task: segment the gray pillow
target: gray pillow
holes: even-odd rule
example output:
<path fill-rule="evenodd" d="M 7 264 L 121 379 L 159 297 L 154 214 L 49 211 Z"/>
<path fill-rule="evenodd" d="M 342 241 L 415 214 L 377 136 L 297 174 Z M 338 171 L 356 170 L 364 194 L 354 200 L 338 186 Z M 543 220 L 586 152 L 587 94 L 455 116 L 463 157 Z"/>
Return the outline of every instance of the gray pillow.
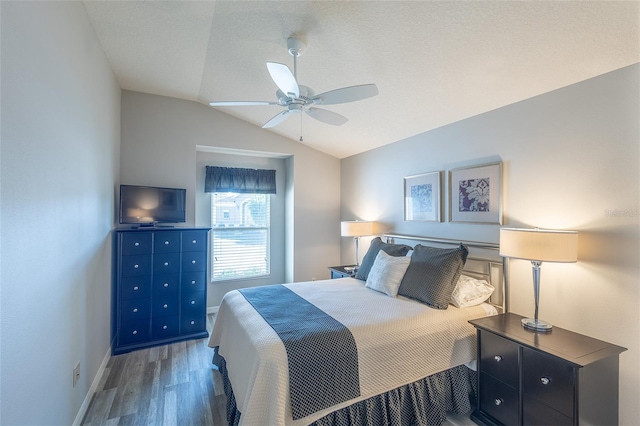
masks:
<path fill-rule="evenodd" d="M 446 249 L 415 245 L 410 264 L 401 283 L 398 294 L 407 297 L 417 300 L 435 309 L 447 309 L 459 277 L 468 255 L 468 249 L 462 244 L 456 249 Z"/>
<path fill-rule="evenodd" d="M 360 280 L 366 281 L 369 273 L 375 261 L 377 255 L 380 250 L 382 250 L 391 256 L 405 256 L 411 248 L 410 246 L 402 244 L 390 244 L 382 242 L 381 237 L 377 237 L 372 240 L 369 248 L 363 259 L 355 277 Z"/>

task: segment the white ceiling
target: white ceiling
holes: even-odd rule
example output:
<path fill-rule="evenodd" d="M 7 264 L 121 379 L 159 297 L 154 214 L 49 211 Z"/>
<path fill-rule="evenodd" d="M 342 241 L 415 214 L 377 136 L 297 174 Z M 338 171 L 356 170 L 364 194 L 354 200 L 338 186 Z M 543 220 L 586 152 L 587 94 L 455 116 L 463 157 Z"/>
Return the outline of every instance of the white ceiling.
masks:
<path fill-rule="evenodd" d="M 208 106 L 209 101 L 246 100 L 275 101 L 276 88 L 267 71 L 266 61 L 283 62 L 293 69 L 293 59 L 286 50 L 286 39 L 293 34 L 307 42 L 307 50 L 298 60 L 298 81 L 319 93 L 346 86 L 376 82 L 380 93 L 376 97 L 352 103 L 322 107 L 350 118 L 344 126 L 331 126 L 304 116 L 295 116 L 269 131 L 297 141 L 302 127 L 303 143 L 324 152 L 342 158 L 388 144 L 447 124 L 575 83 L 640 61 L 639 34 L 640 2 L 576 1 L 182 1 L 84 1 L 85 6 L 121 88 L 196 101 Z M 259 126 L 282 110 L 279 106 L 224 107 L 219 110 Z"/>

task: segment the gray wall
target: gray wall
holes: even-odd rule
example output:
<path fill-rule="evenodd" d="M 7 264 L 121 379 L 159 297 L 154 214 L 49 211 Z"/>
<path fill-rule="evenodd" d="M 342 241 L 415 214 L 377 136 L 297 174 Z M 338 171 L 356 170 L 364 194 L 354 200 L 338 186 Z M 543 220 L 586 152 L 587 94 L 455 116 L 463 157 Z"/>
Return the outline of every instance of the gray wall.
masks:
<path fill-rule="evenodd" d="M 1 276 L 0 423 L 4 425 L 68 425 L 73 422 L 101 364 L 109 352 L 111 256 L 110 232 L 114 224 L 114 197 L 118 174 L 120 129 L 120 91 L 82 4 L 78 2 L 1 2 L 2 77 L 1 120 Z M 72 369 L 80 360 L 81 376 L 76 388 L 72 387 Z"/>
<path fill-rule="evenodd" d="M 420 222 L 403 222 L 403 176 L 499 161 L 504 163 L 504 189 L 503 198 L 506 226 L 579 230 L 579 262 L 574 264 L 543 264 L 541 276 L 540 317 L 558 326 L 627 347 L 628 351 L 621 355 L 620 390 L 620 424 L 635 424 L 640 416 L 638 401 L 640 394 L 640 316 L 637 306 L 640 299 L 640 225 L 638 212 L 640 187 L 639 83 L 640 65 L 634 65 L 605 75 L 403 140 L 390 145 L 342 160 L 342 218 L 359 218 L 380 221 L 384 230 L 413 235 L 423 235 L 482 241 L 498 242 L 500 225 Z M 511 311 L 522 315 L 533 316 L 533 294 L 530 262 L 513 260 L 512 265 Z M 342 262 L 353 262 L 353 249 L 351 240 L 343 239 Z M 363 243 L 360 252 L 365 253 L 369 244 Z"/>
<path fill-rule="evenodd" d="M 340 160 L 242 121 L 199 103 L 129 91 L 122 91 L 122 104 L 121 180 L 123 184 L 136 184 L 187 188 L 187 225 L 208 225 L 207 218 L 196 216 L 196 194 L 203 190 L 197 186 L 198 175 L 202 172 L 198 166 L 198 152 L 215 151 L 285 158 L 286 177 L 285 202 L 285 282 L 329 278 L 327 267 L 340 261 Z M 224 290 L 241 287 L 244 282 L 238 282 L 236 286 L 218 286 L 210 283 L 209 290 L 215 299 Z"/>

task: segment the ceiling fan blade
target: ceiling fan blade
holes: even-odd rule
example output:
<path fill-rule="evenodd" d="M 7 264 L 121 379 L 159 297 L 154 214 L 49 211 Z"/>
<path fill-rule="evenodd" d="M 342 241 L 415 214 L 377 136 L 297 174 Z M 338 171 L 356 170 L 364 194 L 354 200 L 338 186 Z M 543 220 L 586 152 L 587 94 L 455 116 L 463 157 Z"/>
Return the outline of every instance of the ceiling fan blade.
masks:
<path fill-rule="evenodd" d="M 275 126 L 281 123 L 282 122 L 290 115 L 291 111 L 287 110 L 285 110 L 273 117 L 262 126 L 262 128 L 270 128 Z"/>
<path fill-rule="evenodd" d="M 267 67 L 272 79 L 280 89 L 281 91 L 290 96 L 295 94 L 295 97 L 299 97 L 299 87 L 294 76 L 286 65 L 279 63 L 271 62 L 267 62 Z"/>
<path fill-rule="evenodd" d="M 356 101 L 364 99 L 378 95 L 378 87 L 374 84 L 365 84 L 363 85 L 352 86 L 333 90 L 314 96 L 311 100 L 316 104 L 328 105 L 344 103 Z"/>
<path fill-rule="evenodd" d="M 214 107 L 223 106 L 252 106 L 273 105 L 281 105 L 277 102 L 261 101 L 220 101 L 218 102 L 210 102 L 209 105 Z"/>
<path fill-rule="evenodd" d="M 347 118 L 341 115 L 334 112 L 322 109 L 314 108 L 312 107 L 305 111 L 309 116 L 315 119 L 325 123 L 338 126 L 345 124 L 348 120 Z"/>

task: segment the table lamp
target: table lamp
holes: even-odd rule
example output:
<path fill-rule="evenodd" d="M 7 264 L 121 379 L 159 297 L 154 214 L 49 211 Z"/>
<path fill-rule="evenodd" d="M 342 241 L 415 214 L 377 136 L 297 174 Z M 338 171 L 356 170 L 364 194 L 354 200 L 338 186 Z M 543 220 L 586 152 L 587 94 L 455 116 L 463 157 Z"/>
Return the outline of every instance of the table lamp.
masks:
<path fill-rule="evenodd" d="M 359 238 L 362 236 L 368 236 L 373 235 L 373 229 L 374 223 L 367 221 L 341 221 L 341 236 L 346 237 L 353 237 L 355 242 L 355 249 L 356 263 L 354 271 L 357 271 L 359 267 L 359 259 L 358 250 Z"/>
<path fill-rule="evenodd" d="M 577 247 L 578 233 L 574 231 L 565 231 L 533 229 L 501 228 L 500 233 L 500 255 L 504 257 L 530 260 L 532 265 L 535 305 L 535 317 L 522 319 L 523 326 L 529 330 L 547 332 L 552 330 L 552 324 L 538 319 L 540 278 L 540 267 L 542 262 L 577 262 Z"/>

